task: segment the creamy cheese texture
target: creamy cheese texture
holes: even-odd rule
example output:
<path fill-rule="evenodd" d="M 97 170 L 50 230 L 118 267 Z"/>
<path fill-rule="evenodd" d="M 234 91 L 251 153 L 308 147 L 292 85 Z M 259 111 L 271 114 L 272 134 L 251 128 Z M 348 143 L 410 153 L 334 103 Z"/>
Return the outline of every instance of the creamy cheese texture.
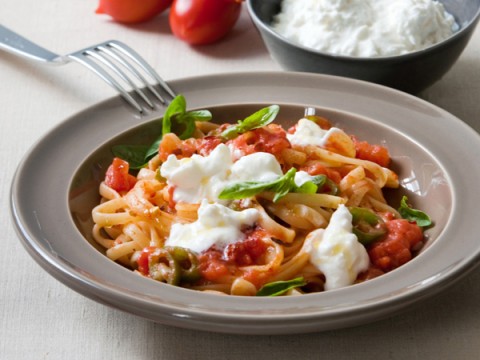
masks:
<path fill-rule="evenodd" d="M 356 235 L 352 233 L 352 216 L 349 211 L 344 205 L 340 205 L 337 210 L 333 213 L 329 224 L 326 229 L 317 229 L 310 233 L 307 237 L 308 244 L 307 248 L 310 254 L 310 261 L 314 265 L 324 274 L 326 279 L 325 286 L 325 290 L 335 289 L 347 286 L 353 284 L 359 273 L 368 269 L 370 261 L 368 254 L 364 246 L 358 242 Z"/>
<path fill-rule="evenodd" d="M 300 119 L 297 124 L 295 132 L 292 134 L 287 133 L 287 138 L 292 145 L 297 145 L 302 146 L 313 145 L 321 147 L 324 147 L 331 136 L 336 133 L 341 133 L 346 135 L 340 128 L 333 127 L 328 130 L 324 130 L 313 121 L 306 119 Z"/>
<path fill-rule="evenodd" d="M 177 246 L 189 249 L 198 253 L 204 252 L 214 245 L 217 249 L 222 250 L 229 244 L 243 240 L 245 236 L 241 229 L 244 226 L 252 226 L 257 220 L 259 216 L 258 210 L 254 209 L 248 209 L 241 211 L 236 211 L 217 203 L 211 204 L 204 200 L 198 210 L 198 218 L 195 222 L 187 224 L 182 224 L 178 223 L 173 225 L 169 236 L 165 244 L 167 246 Z"/>
<path fill-rule="evenodd" d="M 245 236 L 241 229 L 245 226 L 253 226 L 261 214 L 254 208 L 236 211 L 227 207 L 228 201 L 219 201 L 218 196 L 223 189 L 230 184 L 248 181 L 268 182 L 276 180 L 283 175 L 281 167 L 275 156 L 269 153 L 259 152 L 244 156 L 237 161 L 233 162 L 234 155 L 228 146 L 220 144 L 207 156 L 194 155 L 190 158 L 177 159 L 174 155 L 170 155 L 160 169 L 161 175 L 166 178 L 169 185 L 174 186 L 173 197 L 175 202 L 199 203 L 198 218 L 195 222 L 187 224 L 178 223 L 173 225 L 165 245 L 170 246 L 178 246 L 190 249 L 198 253 L 205 251 L 214 246 L 218 249 L 223 249 L 229 244 L 243 240 Z M 298 187 L 313 178 L 305 171 L 297 171 L 294 181 Z"/>
<path fill-rule="evenodd" d="M 167 179 L 167 184 L 175 186 L 173 197 L 175 202 L 199 203 L 204 199 L 214 201 L 222 190 L 229 170 L 233 163 L 229 149 L 223 145 L 219 145 L 206 157 L 194 154 L 191 158 L 187 158 L 177 159 L 175 155 L 170 155 L 160 168 L 160 175 Z"/>
<path fill-rule="evenodd" d="M 307 182 L 312 180 L 314 178 L 306 172 L 304 171 L 297 171 L 295 174 L 295 176 L 294 181 L 296 186 L 300 187 Z"/>
<path fill-rule="evenodd" d="M 174 155 L 170 155 L 160 169 L 161 175 L 166 178 L 169 185 L 174 186 L 173 197 L 174 202 L 201 203 L 203 199 L 213 202 L 226 203 L 219 200 L 218 196 L 224 188 L 233 183 L 249 181 L 267 182 L 275 180 L 283 175 L 281 167 L 275 156 L 269 153 L 259 152 L 244 156 L 237 161 L 233 162 L 231 149 L 224 144 L 220 144 L 207 156 L 194 155 L 190 158 L 177 159 Z M 298 187 L 313 178 L 304 171 L 298 171 L 295 177 L 295 182 Z"/>
<path fill-rule="evenodd" d="M 283 175 L 283 173 L 280 165 L 276 159 L 272 154 L 262 152 L 259 152 L 244 156 L 234 163 L 231 168 L 231 173 L 229 177 L 229 181 L 272 181 Z"/>
<path fill-rule="evenodd" d="M 173 224 L 165 245 L 185 247 L 199 254 L 213 247 L 222 250 L 230 244 L 244 240 L 245 235 L 242 231 L 245 227 L 252 226 L 258 221 L 260 214 L 258 210 L 253 208 L 238 211 L 228 208 L 228 201 L 222 202 L 217 198 L 221 191 L 230 184 L 238 182 L 251 181 L 268 182 L 276 180 L 283 175 L 281 167 L 273 154 L 259 152 L 244 156 L 234 162 L 235 156 L 227 145 L 220 144 L 207 156 L 194 155 L 190 158 L 177 159 L 175 155 L 170 155 L 160 169 L 161 175 L 166 178 L 169 185 L 174 187 L 173 196 L 175 202 L 200 203 L 197 220 L 187 224 L 179 223 Z M 367 270 L 370 262 L 368 254 L 352 232 L 352 217 L 349 210 L 342 204 L 333 214 L 326 229 L 316 229 L 307 236 L 307 250 L 310 255 L 310 260 L 326 277 L 325 290 L 339 288 L 352 284 L 360 272 Z M 342 130 L 334 128 L 327 131 L 322 129 L 312 121 L 304 119 L 298 123 L 295 134 L 288 134 L 290 142 L 304 145 L 313 144 L 321 145 L 331 134 Z M 298 187 L 313 178 L 305 171 L 297 171 L 294 182 Z"/>
<path fill-rule="evenodd" d="M 282 0 L 282 11 L 274 17 L 272 28 L 281 35 L 295 43 L 310 48 L 332 54 L 359 57 L 374 57 L 399 55 L 423 49 L 451 36 L 459 27 L 452 15 L 446 12 L 443 4 L 433 0 Z"/>

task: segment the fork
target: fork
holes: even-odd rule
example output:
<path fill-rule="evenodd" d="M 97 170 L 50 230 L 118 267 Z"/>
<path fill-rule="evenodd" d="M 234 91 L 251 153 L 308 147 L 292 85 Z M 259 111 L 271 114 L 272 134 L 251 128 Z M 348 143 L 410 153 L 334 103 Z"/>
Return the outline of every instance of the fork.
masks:
<path fill-rule="evenodd" d="M 145 104 L 151 109 L 156 108 L 151 98 L 159 100 L 163 104 L 168 104 L 167 99 L 159 93 L 155 87 L 157 84 L 165 94 L 173 99 L 176 95 L 172 89 L 144 59 L 134 50 L 120 41 L 112 40 L 100 43 L 66 55 L 58 55 L 30 41 L 0 24 L 0 48 L 16 55 L 45 64 L 56 65 L 63 65 L 73 61 L 81 64 L 92 71 L 121 94 L 124 99 L 140 113 L 144 113 L 146 109 Z M 133 94 L 137 94 L 141 101 L 134 98 Z"/>

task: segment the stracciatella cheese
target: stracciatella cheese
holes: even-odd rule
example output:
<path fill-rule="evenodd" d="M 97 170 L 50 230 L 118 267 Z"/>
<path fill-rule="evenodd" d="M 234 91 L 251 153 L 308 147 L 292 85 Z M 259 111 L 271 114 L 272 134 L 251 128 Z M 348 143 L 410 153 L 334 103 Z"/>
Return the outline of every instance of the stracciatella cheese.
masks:
<path fill-rule="evenodd" d="M 177 159 L 175 155 L 170 155 L 160 168 L 160 175 L 167 179 L 167 183 L 174 187 L 173 200 L 177 202 L 194 203 L 200 203 L 204 198 L 211 202 L 222 202 L 217 198 L 224 188 L 235 183 L 248 181 L 263 182 L 274 181 L 283 175 L 280 163 L 276 159 L 271 153 L 259 152 L 243 156 L 234 163 L 232 151 L 236 151 L 221 143 L 207 157 L 195 154 L 190 158 Z M 304 171 L 297 171 L 294 181 L 298 187 L 313 178 Z"/>
<path fill-rule="evenodd" d="M 310 255 L 310 261 L 314 265 L 324 274 L 326 279 L 325 286 L 325 290 L 329 290 L 344 287 L 353 284 L 359 273 L 367 270 L 371 261 L 364 246 L 358 241 L 357 236 L 353 233 L 352 216 L 348 209 L 344 205 L 340 205 L 337 210 L 333 214 L 329 224 L 326 229 L 317 229 L 308 234 L 306 240 L 307 244 L 306 248 Z"/>
<path fill-rule="evenodd" d="M 342 133 L 347 136 L 340 128 L 333 127 L 328 130 L 324 130 L 313 121 L 304 118 L 299 120 L 294 133 L 292 134 L 288 133 L 287 138 L 291 144 L 295 145 L 304 146 L 312 145 L 321 147 L 325 147 L 329 138 L 335 133 Z"/>
<path fill-rule="evenodd" d="M 332 54 L 359 57 L 375 57 L 399 55 L 423 49 L 439 42 L 449 37 L 459 28 L 453 16 L 446 12 L 443 5 L 437 1 L 429 0 L 283 0 L 281 12 L 275 16 L 272 25 L 273 29 L 281 35 L 299 45 Z"/>
<path fill-rule="evenodd" d="M 222 251 L 229 244 L 244 240 L 245 235 L 241 230 L 243 226 L 252 226 L 260 216 L 258 210 L 252 208 L 241 211 L 236 211 L 217 203 L 209 204 L 207 200 L 203 200 L 198 211 L 198 220 L 192 223 L 183 224 L 179 223 L 173 224 L 170 235 L 166 241 L 165 245 L 170 246 L 177 246 L 189 249 L 198 253 L 204 252 L 213 246 Z"/>

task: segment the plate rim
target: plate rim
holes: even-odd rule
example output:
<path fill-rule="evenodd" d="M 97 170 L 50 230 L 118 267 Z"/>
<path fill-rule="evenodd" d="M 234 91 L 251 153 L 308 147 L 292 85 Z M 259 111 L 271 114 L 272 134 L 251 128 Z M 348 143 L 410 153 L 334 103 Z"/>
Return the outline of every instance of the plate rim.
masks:
<path fill-rule="evenodd" d="M 23 246 L 27 249 L 28 253 L 48 272 L 63 283 L 86 296 L 108 303 L 108 292 L 103 294 L 97 282 L 73 271 L 66 271 L 65 264 L 61 264 L 43 251 L 39 249 L 35 239 L 30 237 L 20 218 L 17 195 L 19 184 L 19 174 L 23 171 L 23 167 L 34 151 L 52 134 L 61 130 L 82 115 L 100 108 L 116 108 L 125 106 L 119 97 L 114 97 L 87 108 L 69 117 L 58 124 L 38 140 L 23 157 L 13 177 L 10 195 L 10 207 L 14 224 Z M 172 321 L 172 325 L 194 328 L 207 324 L 216 331 L 238 333 L 238 331 L 248 333 L 289 333 L 325 330 L 318 326 L 317 322 L 326 316 L 317 314 L 307 324 L 301 322 L 309 319 L 302 319 L 313 316 L 309 314 L 268 314 L 252 316 L 232 313 L 226 314 L 216 314 L 190 308 L 186 309 L 182 308 L 189 321 L 182 321 L 181 317 L 176 321 Z M 461 129 L 476 136 L 480 146 L 480 136 L 472 128 L 441 108 L 408 94 L 378 85 L 356 80 L 325 75 L 320 75 L 286 72 L 246 72 L 195 76 L 171 81 L 172 86 L 181 88 L 192 83 L 200 83 L 210 80 L 214 82 L 222 81 L 226 79 L 255 78 L 273 77 L 277 80 L 294 79 L 299 80 L 312 79 L 321 83 L 325 81 L 349 84 L 396 97 L 416 103 L 420 103 L 435 110 L 454 121 L 456 126 L 466 126 Z M 427 287 L 419 287 L 392 300 L 384 301 L 380 304 L 367 305 L 363 308 L 358 307 L 350 311 L 339 310 L 339 314 L 330 311 L 330 316 L 334 316 L 348 313 L 362 315 L 362 311 L 369 310 L 375 314 L 364 314 L 360 323 L 366 323 L 365 317 L 370 316 L 370 321 L 392 315 L 397 311 L 401 310 L 406 306 L 396 306 L 398 302 L 409 300 L 413 302 L 444 289 L 446 285 L 450 285 L 456 280 L 475 268 L 480 258 L 480 250 L 469 259 L 465 259 L 463 263 L 459 264 L 448 273 L 443 274 L 442 278 L 433 282 Z M 274 323 L 284 321 L 291 323 L 292 329 L 273 329 Z M 80 286 L 76 289 L 75 275 L 83 285 L 87 284 L 92 287 L 90 293 Z M 242 328 L 233 329 L 227 324 L 229 320 L 244 323 Z M 125 295 L 120 292 L 114 296 L 118 299 L 126 300 Z M 265 321 L 259 327 L 251 323 L 255 320 Z M 145 117 L 136 119 L 141 123 L 145 122 Z M 127 308 L 121 310 L 134 313 Z M 172 309 L 171 305 L 167 305 L 166 309 Z M 115 301 L 116 307 L 122 307 Z M 132 124 L 132 128 L 140 124 Z M 338 327 L 343 327 L 338 322 Z M 334 329 L 333 325 L 328 329 Z M 132 300 L 128 295 L 127 299 Z"/>

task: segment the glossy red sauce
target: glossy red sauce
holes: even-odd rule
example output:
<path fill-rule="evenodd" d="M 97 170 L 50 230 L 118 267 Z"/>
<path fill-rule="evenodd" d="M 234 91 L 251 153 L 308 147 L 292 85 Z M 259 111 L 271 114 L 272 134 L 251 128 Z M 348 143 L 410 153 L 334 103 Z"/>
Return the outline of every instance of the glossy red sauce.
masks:
<path fill-rule="evenodd" d="M 202 274 L 203 278 L 209 281 L 214 281 L 228 274 L 237 274 L 239 271 L 239 267 L 262 264 L 267 247 L 266 243 L 261 239 L 266 236 L 266 232 L 260 228 L 249 230 L 245 233 L 246 237 L 245 240 L 228 245 L 223 252 L 216 249 L 210 249 L 199 256 L 199 267 Z"/>
<path fill-rule="evenodd" d="M 390 271 L 404 264 L 412 259 L 412 251 L 415 246 L 423 240 L 423 230 L 414 222 L 410 222 L 404 219 L 395 219 L 386 222 L 387 232 L 386 238 L 371 245 L 368 251 L 371 261 L 375 266 L 384 271 Z"/>
<path fill-rule="evenodd" d="M 374 162 L 383 167 L 388 167 L 390 163 L 390 156 L 387 148 L 379 145 L 372 145 L 365 141 L 358 141 L 353 135 L 352 138 L 355 145 L 356 153 L 356 157 L 359 159 L 366 160 Z"/>
<path fill-rule="evenodd" d="M 208 156 L 221 142 L 222 144 L 222 140 L 220 137 L 214 136 L 205 136 L 207 137 L 196 139 L 196 141 L 197 153 L 202 156 Z"/>
<path fill-rule="evenodd" d="M 308 173 L 308 174 L 312 176 L 319 175 L 325 175 L 331 180 L 337 184 L 341 181 L 342 177 L 339 171 L 333 170 L 335 169 L 328 168 L 324 166 L 320 163 L 316 161 L 308 163 L 307 163 L 299 168 L 300 171 L 304 171 Z"/>
<path fill-rule="evenodd" d="M 136 182 L 136 178 L 132 175 L 129 174 L 129 166 L 128 162 L 116 157 L 113 159 L 112 163 L 107 170 L 105 177 L 105 184 L 118 192 L 127 191 L 133 188 Z"/>
<path fill-rule="evenodd" d="M 292 147 L 286 136 L 286 131 L 280 126 L 276 124 L 270 124 L 265 127 L 252 130 L 240 135 L 233 140 L 226 143 L 232 143 L 234 147 L 242 151 L 246 155 L 258 152 L 265 152 L 270 153 L 278 157 L 283 150 Z"/>

